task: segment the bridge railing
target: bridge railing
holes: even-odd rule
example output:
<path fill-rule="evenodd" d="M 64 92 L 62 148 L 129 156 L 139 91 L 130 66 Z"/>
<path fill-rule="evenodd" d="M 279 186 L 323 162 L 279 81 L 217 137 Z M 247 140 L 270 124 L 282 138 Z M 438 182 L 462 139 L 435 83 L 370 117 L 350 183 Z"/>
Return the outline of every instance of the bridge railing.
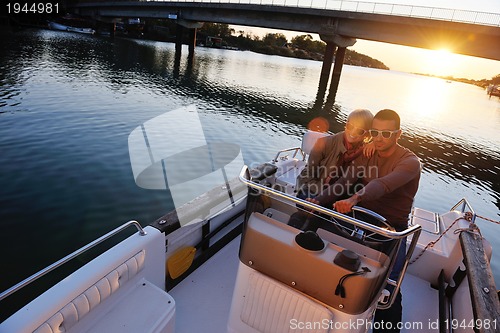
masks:
<path fill-rule="evenodd" d="M 221 3 L 242 4 L 265 5 L 321 9 L 347 11 L 390 15 L 408 17 L 431 19 L 448 21 L 500 27 L 500 13 L 494 13 L 473 11 L 457 9 L 441 8 L 398 4 L 345 0 L 179 0 L 174 2 L 192 2 Z M 166 1 L 164 0 L 148 0 L 151 1 Z"/>

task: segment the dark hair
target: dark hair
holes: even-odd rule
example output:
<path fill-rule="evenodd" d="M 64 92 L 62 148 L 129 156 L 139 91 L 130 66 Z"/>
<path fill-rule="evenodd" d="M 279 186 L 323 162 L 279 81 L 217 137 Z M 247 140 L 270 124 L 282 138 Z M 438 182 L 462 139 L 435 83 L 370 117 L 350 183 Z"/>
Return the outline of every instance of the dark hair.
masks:
<path fill-rule="evenodd" d="M 397 129 L 400 129 L 400 118 L 396 111 L 389 109 L 384 109 L 377 112 L 377 113 L 374 117 L 374 119 L 385 120 L 391 120 L 395 121 Z"/>

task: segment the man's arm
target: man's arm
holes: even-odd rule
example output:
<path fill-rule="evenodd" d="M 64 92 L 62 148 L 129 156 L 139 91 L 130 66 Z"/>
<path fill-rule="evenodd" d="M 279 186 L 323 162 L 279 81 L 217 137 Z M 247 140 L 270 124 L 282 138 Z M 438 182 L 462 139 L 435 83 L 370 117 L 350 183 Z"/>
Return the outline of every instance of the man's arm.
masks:
<path fill-rule="evenodd" d="M 420 162 L 416 156 L 412 156 L 402 160 L 395 168 L 394 170 L 385 176 L 372 180 L 362 189 L 349 198 L 347 199 L 335 202 L 334 207 L 339 213 L 347 213 L 351 211 L 352 207 L 362 201 L 369 201 L 377 199 L 388 193 L 389 193 L 404 185 L 416 177 L 421 171 L 421 166 Z"/>
<path fill-rule="evenodd" d="M 346 172 L 333 184 L 329 186 L 325 189 L 315 198 L 317 202 L 321 205 L 328 208 L 332 207 L 333 203 L 340 197 L 344 196 L 357 179 L 358 172 L 360 165 L 356 164 L 352 164 L 347 167 Z"/>
<path fill-rule="evenodd" d="M 398 188 L 405 185 L 420 174 L 421 170 L 421 165 L 419 159 L 415 156 L 410 156 L 400 161 L 396 166 L 393 171 L 384 176 L 371 181 L 362 189 L 357 193 L 359 197 L 359 201 L 365 200 L 368 201 L 374 200 L 379 198 L 387 193 L 391 193 Z"/>

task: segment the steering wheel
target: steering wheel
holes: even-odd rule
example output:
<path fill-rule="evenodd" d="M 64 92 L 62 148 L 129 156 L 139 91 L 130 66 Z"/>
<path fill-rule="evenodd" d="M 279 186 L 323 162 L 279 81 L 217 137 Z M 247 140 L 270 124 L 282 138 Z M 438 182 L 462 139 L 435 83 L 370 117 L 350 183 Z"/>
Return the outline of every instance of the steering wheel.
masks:
<path fill-rule="evenodd" d="M 344 233 L 351 237 L 357 238 L 361 240 L 365 240 L 366 239 L 378 242 L 383 242 L 391 240 L 375 232 L 369 232 L 362 228 L 343 221 L 339 221 L 335 219 L 332 219 L 332 222 Z M 357 206 L 353 206 L 352 209 L 353 213 L 353 217 L 366 222 L 374 225 L 381 228 L 386 229 L 390 231 L 396 231 L 390 224 L 388 224 L 385 218 L 377 213 L 365 208 Z M 365 218 L 357 218 L 355 213 L 359 213 L 363 214 L 369 218 L 367 222 Z"/>

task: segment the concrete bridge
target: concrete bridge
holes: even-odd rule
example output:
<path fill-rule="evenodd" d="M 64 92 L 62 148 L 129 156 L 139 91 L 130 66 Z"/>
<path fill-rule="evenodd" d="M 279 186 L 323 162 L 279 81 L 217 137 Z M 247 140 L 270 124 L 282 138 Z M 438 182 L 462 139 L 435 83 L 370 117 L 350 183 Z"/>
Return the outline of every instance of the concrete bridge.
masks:
<path fill-rule="evenodd" d="M 337 49 L 329 94 L 334 96 L 337 89 L 346 47 L 352 46 L 359 39 L 396 44 L 428 49 L 448 49 L 455 53 L 496 60 L 500 60 L 500 13 L 475 12 L 469 11 L 406 5 L 340 0 L 200 0 L 191 2 L 177 1 L 104 1 L 80 2 L 74 5 L 68 4 L 70 10 L 79 14 L 110 22 L 117 18 L 148 18 L 176 20 L 178 26 L 190 29 L 189 53 L 193 55 L 197 29 L 205 22 L 260 27 L 318 34 L 327 45 L 320 80 L 318 94 L 324 94 L 330 73 L 335 49 Z M 179 51 L 181 41 L 178 40 Z"/>

